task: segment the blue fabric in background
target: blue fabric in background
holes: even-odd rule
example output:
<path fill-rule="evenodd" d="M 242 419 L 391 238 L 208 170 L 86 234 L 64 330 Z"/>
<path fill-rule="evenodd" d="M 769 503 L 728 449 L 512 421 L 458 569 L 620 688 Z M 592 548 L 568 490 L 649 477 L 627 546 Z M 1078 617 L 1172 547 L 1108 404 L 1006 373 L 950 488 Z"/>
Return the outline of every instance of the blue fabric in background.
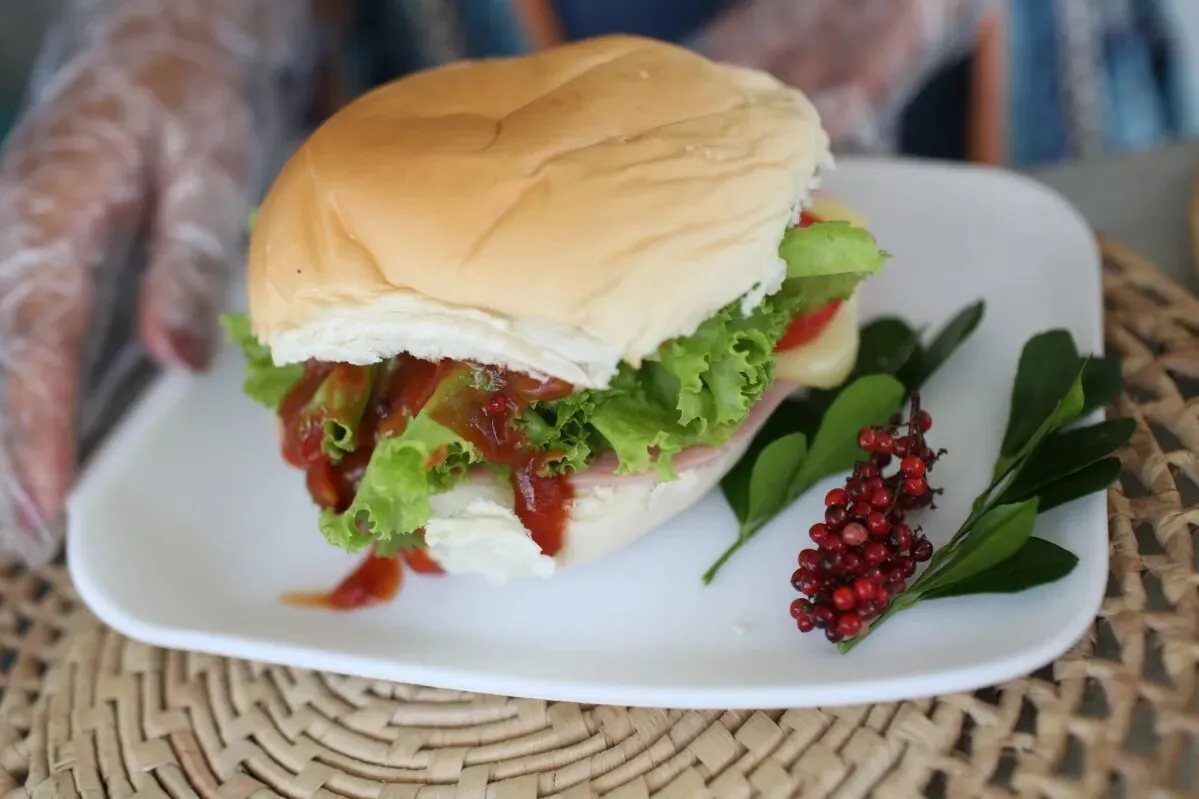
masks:
<path fill-rule="evenodd" d="M 574 39 L 611 33 L 633 33 L 671 41 L 682 41 L 737 0 L 557 0 L 556 7 L 567 38 Z M 422 4 L 409 0 L 360 0 L 361 12 L 355 47 L 357 88 L 361 89 L 429 65 L 422 56 L 420 14 Z M 513 55 L 528 51 L 529 45 L 512 0 L 443 0 L 456 16 L 465 56 Z M 432 4 L 424 4 L 425 13 Z"/>
<path fill-rule="evenodd" d="M 712 20 L 720 13 L 734 4 L 735 0 L 557 0 L 557 9 L 567 36 L 572 39 L 614 33 L 633 33 L 673 42 L 682 42 Z"/>
<path fill-rule="evenodd" d="M 1153 68 L 1163 86 L 1164 102 L 1164 116 L 1169 130 L 1175 137 L 1188 138 L 1199 136 L 1199 3 L 1194 0 L 1143 0 L 1145 6 L 1144 15 L 1152 32 L 1150 54 Z"/>
<path fill-rule="evenodd" d="M 518 19 L 513 15 L 510 0 L 457 0 L 459 19 L 467 55 L 472 58 L 493 55 L 515 55 L 528 51 L 529 45 Z"/>
<path fill-rule="evenodd" d="M 1060 76 L 1058 65 L 1057 23 L 1053 5 L 1049 0 L 1009 0 L 1007 26 L 1009 75 L 1008 118 L 1009 137 L 1008 148 L 1010 162 L 1017 166 L 1055 160 L 1063 156 L 1067 149 L 1065 121 L 1062 114 Z"/>
<path fill-rule="evenodd" d="M 1170 135 L 1166 118 L 1164 88 L 1159 82 L 1153 68 L 1148 39 L 1137 20 L 1128 20 L 1107 31 L 1104 40 L 1104 50 L 1106 71 L 1105 112 L 1108 123 L 1108 146 L 1117 149 L 1138 149 L 1152 147 L 1165 141 Z"/>
<path fill-rule="evenodd" d="M 1094 0 L 1090 6 L 1101 79 L 1102 123 L 1102 150 L 1145 149 L 1175 138 L 1180 134 L 1177 83 L 1177 47 L 1165 27 L 1167 18 L 1158 0 Z M 1051 0 L 1008 0 L 1009 84 L 1009 163 L 1016 167 L 1077 157 L 1067 134 L 1067 104 L 1061 64 L 1063 35 Z"/>
<path fill-rule="evenodd" d="M 361 0 L 358 4 L 358 17 L 349 55 L 353 69 L 353 90 L 358 93 L 399 76 L 424 67 L 419 43 L 423 33 L 412 19 L 404 0 Z"/>

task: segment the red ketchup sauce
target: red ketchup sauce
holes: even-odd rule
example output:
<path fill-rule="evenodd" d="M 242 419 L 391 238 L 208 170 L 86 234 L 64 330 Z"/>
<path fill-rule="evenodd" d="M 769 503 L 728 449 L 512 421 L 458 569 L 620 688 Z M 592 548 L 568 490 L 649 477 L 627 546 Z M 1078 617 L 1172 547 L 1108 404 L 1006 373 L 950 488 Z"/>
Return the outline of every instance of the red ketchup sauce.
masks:
<path fill-rule="evenodd" d="M 775 347 L 775 352 L 782 352 L 797 348 L 814 340 L 824 331 L 835 316 L 844 301 L 836 300 L 809 313 L 795 317 Z M 806 227 L 821 220 L 805 209 L 801 214 L 797 227 Z"/>
<path fill-rule="evenodd" d="M 522 374 L 493 369 L 488 375 L 498 390 L 489 393 L 475 387 L 465 390 L 461 401 L 443 404 L 432 411 L 432 418 L 455 432 L 473 445 L 487 462 L 507 467 L 511 470 L 511 483 L 514 493 L 514 511 L 545 555 L 554 556 L 561 550 L 572 494 L 570 484 L 564 476 L 545 477 L 540 475 L 549 454 L 534 447 L 512 422 L 534 401 L 559 399 L 574 390 L 570 384 L 554 379 L 539 380 Z"/>
<path fill-rule="evenodd" d="M 385 603 L 393 599 L 398 593 L 402 584 L 402 569 L 397 558 L 376 556 L 373 551 L 359 565 L 331 591 L 320 593 L 296 593 L 283 595 L 282 601 L 287 604 L 336 610 L 350 610 Z"/>
<path fill-rule="evenodd" d="M 410 419 L 422 411 L 445 380 L 454 379 L 455 383 L 429 412 L 432 418 L 474 445 L 486 462 L 510 468 L 516 514 L 544 553 L 553 556 L 561 550 L 572 494 L 570 483 L 564 476 L 540 476 L 549 454 L 534 447 L 513 422 L 534 401 L 562 398 L 574 390 L 570 384 L 554 379 L 539 380 L 518 373 L 450 361 L 430 362 L 402 354 L 378 371 L 359 429 L 358 447 L 335 463 L 320 449 L 325 419 L 317 411 L 305 410 L 324 380 L 332 376 L 353 387 L 368 379 L 368 367 L 308 362 L 303 378 L 281 403 L 279 414 L 283 427 L 283 455 L 289 463 L 305 470 L 306 486 L 316 505 L 342 513 L 351 505 L 376 444 L 383 438 L 402 434 Z M 400 559 L 379 557 L 372 552 L 333 592 L 292 594 L 284 597 L 286 603 L 345 610 L 385 602 L 396 596 L 402 582 Z M 424 548 L 402 552 L 400 557 L 414 572 L 439 575 L 443 571 Z M 465 370 L 479 370 L 484 380 L 471 380 Z"/>

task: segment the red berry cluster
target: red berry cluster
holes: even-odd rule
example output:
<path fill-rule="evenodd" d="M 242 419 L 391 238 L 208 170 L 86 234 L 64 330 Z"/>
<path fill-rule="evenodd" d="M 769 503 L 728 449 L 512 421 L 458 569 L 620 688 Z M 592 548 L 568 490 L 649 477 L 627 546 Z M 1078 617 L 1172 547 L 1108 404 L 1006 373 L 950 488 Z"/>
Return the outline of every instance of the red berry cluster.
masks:
<path fill-rule="evenodd" d="M 925 436 L 932 424 L 931 416 L 920 408 L 918 396 L 913 396 L 908 423 L 898 414 L 885 426 L 865 428 L 860 431 L 857 444 L 871 456 L 856 465 L 844 488 L 834 488 L 825 496 L 825 520 L 810 527 L 810 538 L 817 548 L 799 552 L 799 567 L 791 577 L 792 586 L 807 597 L 793 600 L 790 611 L 801 633 L 823 628 L 827 638 L 835 643 L 854 636 L 888 608 L 893 598 L 905 590 L 919 563 L 931 559 L 933 548 L 918 526 L 914 530 L 907 522 L 908 513 L 932 506 L 939 489 L 930 488 L 926 477 L 945 450 L 934 451 L 926 445 Z"/>

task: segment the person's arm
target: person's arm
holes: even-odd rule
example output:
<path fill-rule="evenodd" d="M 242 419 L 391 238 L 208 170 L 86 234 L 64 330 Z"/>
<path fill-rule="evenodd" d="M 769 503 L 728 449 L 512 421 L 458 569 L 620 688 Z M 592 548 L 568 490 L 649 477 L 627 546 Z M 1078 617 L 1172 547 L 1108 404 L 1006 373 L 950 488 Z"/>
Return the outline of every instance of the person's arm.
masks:
<path fill-rule="evenodd" d="M 146 350 L 158 363 L 200 369 L 209 362 L 230 267 L 239 260 L 241 236 L 251 198 L 273 166 L 268 159 L 309 90 L 311 11 L 306 0 L 76 0 L 51 32 L 36 68 L 27 107 L 0 156 L 0 547 L 33 563 L 52 556 L 62 538 L 64 502 L 73 481 L 80 378 L 86 356 L 119 289 L 116 283 L 136 232 L 147 231 L 149 264 L 140 280 L 137 327 Z"/>
<path fill-rule="evenodd" d="M 712 23 L 693 44 L 708 57 L 763 69 L 811 95 L 838 149 L 886 150 L 894 146 L 894 127 L 904 106 L 935 69 L 975 43 L 980 14 L 997 0 L 742 0 Z"/>

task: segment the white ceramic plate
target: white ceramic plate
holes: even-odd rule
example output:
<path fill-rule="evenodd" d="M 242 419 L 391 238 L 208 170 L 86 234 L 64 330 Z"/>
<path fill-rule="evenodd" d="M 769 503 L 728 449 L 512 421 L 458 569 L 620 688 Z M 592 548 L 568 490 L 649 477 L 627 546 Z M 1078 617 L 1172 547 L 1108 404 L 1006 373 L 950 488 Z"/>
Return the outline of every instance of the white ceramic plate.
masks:
<path fill-rule="evenodd" d="M 555 578 L 494 588 L 477 579 L 409 576 L 399 598 L 389 606 L 347 614 L 286 607 L 276 599 L 286 590 L 331 588 L 358 561 L 325 545 L 299 475 L 278 456 L 273 419 L 241 395 L 242 359 L 228 349 L 208 376 L 166 375 L 112 437 L 76 490 L 70 509 L 69 565 L 82 598 L 103 621 L 132 638 L 162 646 L 460 690 L 592 703 L 702 708 L 806 706 L 883 701 L 976 688 L 1027 673 L 1054 659 L 1083 633 L 1101 601 L 1107 572 L 1105 499 L 1099 494 L 1042 516 L 1037 532 L 1077 553 L 1081 564 L 1066 580 L 1016 596 L 986 596 L 938 601 L 898 616 L 846 657 L 816 634 L 798 635 L 788 614 L 789 578 L 831 479 L 761 532 L 707 588 L 699 576 L 734 536 L 734 521 L 719 492 L 628 550 Z M 951 450 L 936 476 L 947 490 L 941 507 L 926 523 L 935 542 L 947 538 L 984 482 L 1000 441 L 1018 354 L 1027 337 L 1050 327 L 1067 327 L 1084 352 L 1101 350 L 1099 261 L 1091 235 L 1079 216 L 1048 190 L 1019 176 L 983 169 L 920 163 L 845 159 L 827 186 L 870 216 L 872 230 L 894 259 L 863 291 L 865 316 L 893 313 L 934 326 L 977 297 L 987 301 L 985 323 L 924 390 L 935 420 L 933 443 Z"/>

